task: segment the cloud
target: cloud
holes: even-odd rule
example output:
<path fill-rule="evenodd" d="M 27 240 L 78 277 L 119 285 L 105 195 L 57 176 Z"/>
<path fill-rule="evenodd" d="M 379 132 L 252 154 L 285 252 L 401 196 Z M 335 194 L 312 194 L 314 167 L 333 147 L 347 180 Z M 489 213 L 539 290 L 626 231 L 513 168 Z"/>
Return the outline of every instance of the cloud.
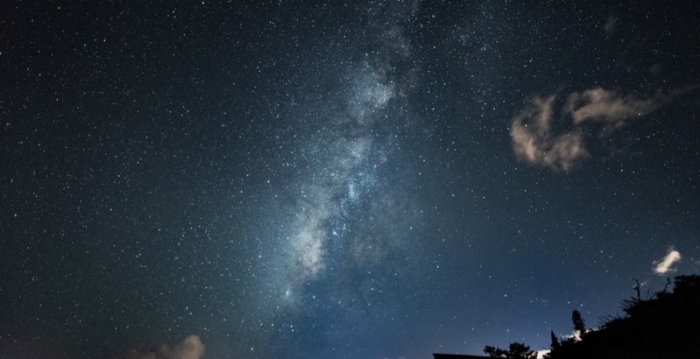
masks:
<path fill-rule="evenodd" d="M 163 344 L 157 349 L 145 352 L 143 351 L 131 350 L 124 356 L 120 358 L 124 359 L 200 359 L 204 357 L 205 350 L 205 346 L 201 341 L 200 337 L 196 335 L 190 335 L 175 345 L 171 348 L 167 344 Z"/>
<path fill-rule="evenodd" d="M 599 88 L 595 88 L 581 93 L 575 92 L 568 95 L 563 105 L 556 107 L 557 94 L 541 97 L 534 97 L 526 108 L 513 118 L 510 131 L 513 149 L 518 160 L 532 164 L 557 170 L 570 171 L 578 161 L 588 157 L 583 134 L 589 123 L 605 123 L 598 137 L 609 134 L 621 128 L 631 121 L 644 116 L 658 108 L 660 101 L 655 99 L 643 99 Z M 555 118 L 564 119 L 564 128 L 555 132 L 553 124 Z"/>
<path fill-rule="evenodd" d="M 541 359 L 546 358 L 544 357 L 552 351 L 549 349 L 545 349 L 537 351 L 537 359 Z"/>
<path fill-rule="evenodd" d="M 575 162 L 587 156 L 581 133 L 575 130 L 568 131 L 556 136 L 552 130 L 552 123 L 553 103 L 556 97 L 552 95 L 546 98 L 533 98 L 531 107 L 515 117 L 511 125 L 511 138 L 516 157 L 520 160 L 533 164 L 566 171 L 571 170 Z"/>
<path fill-rule="evenodd" d="M 614 15 L 610 14 L 609 14 L 607 18 L 603 27 L 603 28 L 606 33 L 610 34 L 614 32 L 617 24 L 617 19 Z"/>
<path fill-rule="evenodd" d="M 578 330 L 574 330 L 569 334 L 562 337 L 567 340 L 572 340 L 576 342 L 582 341 L 582 335 L 584 335 L 588 333 L 597 331 L 600 329 L 596 327 L 592 328 L 586 328 L 584 332 L 582 334 L 582 332 Z"/>
<path fill-rule="evenodd" d="M 648 99 L 640 99 L 627 95 L 622 95 L 612 91 L 608 91 L 599 87 L 591 90 L 585 91 L 580 94 L 575 92 L 569 95 L 564 111 L 571 114 L 574 124 L 580 124 L 586 121 L 592 121 L 605 122 L 613 124 L 617 127 L 624 125 L 626 122 L 646 115 L 658 107 L 657 101 Z"/>
<path fill-rule="evenodd" d="M 659 275 L 665 274 L 669 272 L 675 271 L 675 268 L 671 268 L 673 265 L 681 260 L 681 256 L 679 252 L 675 250 L 671 247 L 666 255 L 662 261 L 657 261 L 653 262 L 654 268 L 654 272 Z"/>

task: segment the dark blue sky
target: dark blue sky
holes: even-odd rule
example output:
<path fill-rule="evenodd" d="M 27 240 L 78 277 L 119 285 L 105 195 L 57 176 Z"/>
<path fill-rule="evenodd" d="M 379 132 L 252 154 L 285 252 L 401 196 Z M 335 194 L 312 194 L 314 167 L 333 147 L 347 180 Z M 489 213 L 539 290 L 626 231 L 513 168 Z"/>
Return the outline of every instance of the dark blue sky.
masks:
<path fill-rule="evenodd" d="M 700 56 L 700 8 L 692 2 L 601 2 L 409 1 L 350 2 L 258 1 L 145 3 L 75 1 L 69 3 L 7 1 L 0 5 L 0 337 L 1 358 L 145 358 L 148 351 L 168 342 L 158 358 L 176 358 L 430 358 L 433 352 L 480 353 L 484 346 L 521 341 L 537 350 L 549 347 L 551 329 L 561 336 L 572 333 L 571 312 L 577 308 L 591 328 L 620 311 L 620 301 L 632 295 L 635 277 L 652 293 L 662 289 L 668 275 L 697 273 L 700 266 Z"/>

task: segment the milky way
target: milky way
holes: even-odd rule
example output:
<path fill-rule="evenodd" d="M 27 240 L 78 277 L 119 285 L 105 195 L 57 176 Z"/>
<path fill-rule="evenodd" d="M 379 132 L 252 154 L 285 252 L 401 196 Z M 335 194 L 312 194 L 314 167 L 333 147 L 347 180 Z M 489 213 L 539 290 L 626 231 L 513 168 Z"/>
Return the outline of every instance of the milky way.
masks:
<path fill-rule="evenodd" d="M 279 249 L 261 280 L 274 283 L 261 293 L 270 311 L 285 316 L 291 312 L 292 321 L 327 310 L 336 311 L 349 319 L 349 325 L 355 325 L 365 316 L 371 315 L 369 310 L 375 300 L 382 300 L 382 296 L 372 296 L 392 281 L 406 280 L 412 257 L 411 252 L 420 246 L 408 233 L 416 223 L 416 210 L 410 197 L 397 195 L 406 191 L 404 185 L 386 174 L 405 164 L 398 163 L 396 155 L 402 146 L 409 146 L 399 136 L 410 123 L 400 109 L 410 106 L 405 99 L 411 90 L 411 77 L 415 68 L 396 69 L 410 57 L 410 47 L 399 25 L 391 22 L 391 14 L 382 14 L 372 20 L 380 24 L 377 34 L 367 35 L 378 46 L 345 65 L 344 71 L 337 78 L 338 87 L 328 103 L 315 104 L 320 114 L 315 127 L 295 151 L 309 162 L 304 164 L 304 171 L 295 173 L 286 185 L 286 191 L 279 195 L 286 198 L 285 211 L 275 215 L 279 227 L 271 230 L 269 246 Z M 403 16 L 410 16 L 410 10 L 396 9 Z"/>

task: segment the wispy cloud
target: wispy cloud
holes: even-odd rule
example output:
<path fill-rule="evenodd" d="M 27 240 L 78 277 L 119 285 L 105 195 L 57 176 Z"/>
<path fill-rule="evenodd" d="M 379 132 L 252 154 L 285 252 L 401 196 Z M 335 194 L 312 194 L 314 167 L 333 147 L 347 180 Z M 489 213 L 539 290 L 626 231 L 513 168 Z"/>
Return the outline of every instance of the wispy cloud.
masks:
<path fill-rule="evenodd" d="M 609 14 L 607 17 L 605 22 L 603 26 L 604 31 L 608 34 L 610 34 L 614 32 L 617 24 L 617 18 L 613 14 Z"/>
<path fill-rule="evenodd" d="M 632 120 L 646 115 L 658 107 L 658 101 L 649 99 L 641 99 L 633 96 L 620 94 L 612 91 L 608 91 L 601 88 L 595 88 L 584 92 L 580 94 L 576 92 L 570 94 L 564 107 L 565 113 L 571 113 L 574 124 L 578 125 L 586 121 L 606 122 L 619 127 Z"/>
<path fill-rule="evenodd" d="M 513 148 L 516 156 L 519 160 L 535 165 L 565 171 L 572 170 L 576 162 L 588 157 L 583 134 L 587 124 L 595 122 L 606 124 L 599 135 L 610 134 L 635 119 L 645 116 L 659 107 L 661 101 L 656 99 L 644 99 L 599 88 L 595 88 L 581 93 L 575 92 L 568 95 L 563 105 L 556 106 L 557 94 L 540 97 L 534 97 L 526 108 L 513 118 L 511 125 L 511 135 Z M 562 119 L 564 127 L 558 130 L 553 129 L 562 127 L 562 123 L 553 126 L 555 119 Z"/>
<path fill-rule="evenodd" d="M 142 351 L 132 350 L 120 359 L 203 359 L 205 351 L 205 346 L 198 335 L 190 335 L 172 347 L 165 344 L 162 345 L 157 349 L 149 351 Z"/>
<path fill-rule="evenodd" d="M 511 125 L 511 136 L 514 149 L 517 159 L 536 165 L 567 171 L 571 170 L 575 162 L 587 156 L 581 133 L 575 129 L 556 135 L 552 129 L 553 105 L 556 96 L 552 95 L 545 98 L 533 98 L 531 106 L 515 117 Z"/>
<path fill-rule="evenodd" d="M 654 268 L 654 272 L 659 275 L 663 275 L 669 272 L 675 271 L 675 268 L 672 268 L 673 265 L 681 260 L 681 254 L 675 250 L 671 247 L 666 255 L 663 260 L 653 262 Z"/>

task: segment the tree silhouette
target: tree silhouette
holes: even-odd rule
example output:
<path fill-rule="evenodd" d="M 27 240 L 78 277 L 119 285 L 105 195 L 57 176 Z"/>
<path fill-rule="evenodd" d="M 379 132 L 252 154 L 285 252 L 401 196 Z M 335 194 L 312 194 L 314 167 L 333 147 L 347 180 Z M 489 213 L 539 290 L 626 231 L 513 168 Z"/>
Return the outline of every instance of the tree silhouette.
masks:
<path fill-rule="evenodd" d="M 582 317 L 580 312 L 578 310 L 574 310 L 572 314 L 572 319 L 574 327 L 574 330 L 578 331 L 580 336 L 582 336 L 585 332 L 585 323 Z"/>
<path fill-rule="evenodd" d="M 531 350 L 529 346 L 527 346 L 523 343 L 514 342 L 509 345 L 509 350 L 505 350 L 497 347 L 487 346 L 484 348 L 484 352 L 492 358 L 517 359 L 537 359 L 537 353 Z"/>
<path fill-rule="evenodd" d="M 558 338 L 553 331 L 552 329 L 551 331 L 551 349 L 553 350 L 556 348 L 560 347 L 560 343 L 558 339 Z"/>

